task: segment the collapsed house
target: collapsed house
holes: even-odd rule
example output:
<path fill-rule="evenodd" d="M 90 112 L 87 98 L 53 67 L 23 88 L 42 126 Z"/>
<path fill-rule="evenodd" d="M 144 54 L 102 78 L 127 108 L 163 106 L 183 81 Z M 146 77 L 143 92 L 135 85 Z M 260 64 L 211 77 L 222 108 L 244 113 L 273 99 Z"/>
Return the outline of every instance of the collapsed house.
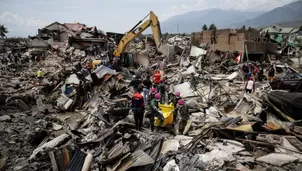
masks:
<path fill-rule="evenodd" d="M 278 26 L 269 26 L 271 27 L 264 28 L 261 32 L 262 36 L 263 35 L 267 34 L 271 41 L 278 44 L 278 50 L 277 52 L 278 54 L 282 54 L 283 56 L 287 55 L 289 56 L 296 57 L 297 53 L 297 50 L 298 52 L 301 45 L 300 45 L 298 40 L 299 40 L 302 38 L 300 29 L 294 28 L 286 28 Z"/>
<path fill-rule="evenodd" d="M 103 47 L 105 46 L 105 40 L 106 34 L 104 31 L 98 30 L 95 26 L 93 27 L 88 27 L 84 24 L 76 23 L 66 23 L 62 24 L 58 22 L 55 22 L 41 29 L 38 29 L 38 33 L 36 37 L 37 37 L 46 41 L 50 46 L 55 47 L 57 46 L 60 47 L 68 45 L 75 48 L 83 48 L 88 47 L 93 45 L 97 45 Z"/>

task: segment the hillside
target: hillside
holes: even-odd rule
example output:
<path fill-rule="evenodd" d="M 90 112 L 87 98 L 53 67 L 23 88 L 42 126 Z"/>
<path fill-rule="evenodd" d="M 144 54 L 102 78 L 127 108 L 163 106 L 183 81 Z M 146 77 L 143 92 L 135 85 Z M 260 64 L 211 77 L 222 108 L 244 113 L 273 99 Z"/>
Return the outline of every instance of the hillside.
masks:
<path fill-rule="evenodd" d="M 255 27 L 260 27 L 268 25 L 283 23 L 285 23 L 284 25 L 289 26 L 287 25 L 292 25 L 297 21 L 301 20 L 302 18 L 302 1 L 297 1 L 284 6 L 272 10 L 252 19 L 242 22 L 238 22 L 232 26 L 239 27 L 243 25 Z"/>
<path fill-rule="evenodd" d="M 233 10 L 211 9 L 207 9 L 209 10 L 195 11 L 190 12 L 177 16 L 175 16 L 165 21 L 161 22 L 161 27 L 162 33 L 166 33 L 167 32 L 172 33 L 176 33 L 177 31 L 177 24 L 179 27 L 179 32 L 182 33 L 190 33 L 196 31 L 200 31 L 203 25 L 205 24 L 209 25 L 213 23 L 219 28 L 229 27 L 230 23 L 238 22 L 242 22 L 255 17 L 258 16 L 264 12 L 244 12 Z M 234 19 L 238 19 L 235 22 Z"/>

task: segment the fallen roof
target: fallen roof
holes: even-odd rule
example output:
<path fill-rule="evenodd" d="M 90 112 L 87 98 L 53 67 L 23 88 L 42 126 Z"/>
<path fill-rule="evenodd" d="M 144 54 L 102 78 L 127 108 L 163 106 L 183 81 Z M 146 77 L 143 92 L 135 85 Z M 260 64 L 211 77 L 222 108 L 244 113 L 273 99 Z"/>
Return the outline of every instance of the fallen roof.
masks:
<path fill-rule="evenodd" d="M 87 27 L 83 24 L 75 23 L 64 23 L 63 25 L 69 29 L 69 30 L 77 32 L 81 32 L 83 28 L 84 29 Z"/>

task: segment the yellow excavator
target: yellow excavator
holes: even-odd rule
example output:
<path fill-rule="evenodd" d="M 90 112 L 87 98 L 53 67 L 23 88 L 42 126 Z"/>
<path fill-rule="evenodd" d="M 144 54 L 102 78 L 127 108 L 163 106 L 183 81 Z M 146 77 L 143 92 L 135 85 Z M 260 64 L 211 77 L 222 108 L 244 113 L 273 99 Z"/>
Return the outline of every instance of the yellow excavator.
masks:
<path fill-rule="evenodd" d="M 158 51 L 162 52 L 161 51 L 161 33 L 160 24 L 158 18 L 154 13 L 153 11 L 149 11 L 151 12 L 144 18 L 140 21 L 129 31 L 123 36 L 119 43 L 117 48 L 113 53 L 114 56 L 116 57 L 120 57 L 129 43 L 149 27 L 151 27 L 152 32 Z M 149 16 L 149 19 L 144 22 L 143 21 Z"/>

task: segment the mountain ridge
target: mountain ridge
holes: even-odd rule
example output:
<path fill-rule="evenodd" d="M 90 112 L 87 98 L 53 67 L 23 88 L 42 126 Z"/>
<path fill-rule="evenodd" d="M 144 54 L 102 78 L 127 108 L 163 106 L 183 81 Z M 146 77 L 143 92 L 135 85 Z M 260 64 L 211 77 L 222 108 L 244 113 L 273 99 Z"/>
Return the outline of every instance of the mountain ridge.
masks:
<path fill-rule="evenodd" d="M 193 11 L 183 14 L 172 17 L 162 22 L 161 23 L 161 27 L 162 33 L 189 33 L 201 31 L 204 24 L 208 26 L 213 23 L 215 24 L 218 29 L 231 28 L 241 28 L 244 24 L 246 27 L 251 27 L 260 28 L 265 26 L 274 25 L 281 23 L 286 23 L 297 26 L 293 21 L 295 20 L 299 21 L 302 20 L 302 0 L 287 4 L 281 7 L 278 7 L 272 10 L 264 12 L 265 11 L 255 12 L 250 12 L 235 10 L 226 10 L 215 8 L 197 11 Z"/>

